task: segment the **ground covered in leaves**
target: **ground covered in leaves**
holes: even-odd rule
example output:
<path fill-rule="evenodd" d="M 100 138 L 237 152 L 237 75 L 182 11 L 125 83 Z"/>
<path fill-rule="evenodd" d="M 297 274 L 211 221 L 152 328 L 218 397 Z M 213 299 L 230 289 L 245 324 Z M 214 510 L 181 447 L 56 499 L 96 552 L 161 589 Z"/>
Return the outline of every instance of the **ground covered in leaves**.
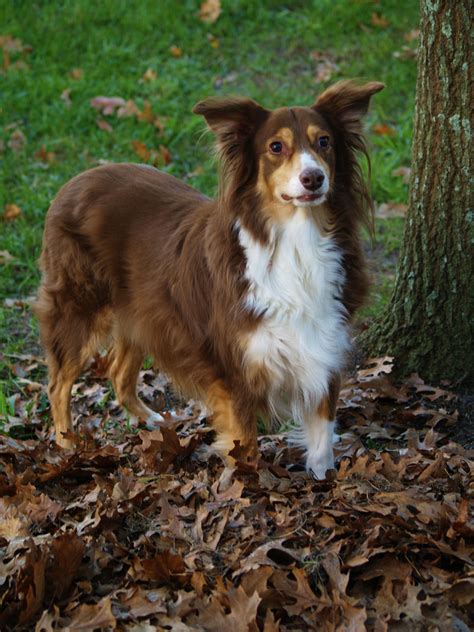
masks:
<path fill-rule="evenodd" d="M 81 437 L 75 451 L 63 451 L 48 440 L 48 411 L 41 360 L 28 355 L 10 361 L 25 391 L 12 401 L 6 436 L 0 439 L 1 522 L 0 527 L 0 628 L 20 630 L 156 630 L 239 631 L 314 630 L 323 631 L 447 630 L 468 631 L 473 623 L 471 610 L 474 588 L 472 524 L 469 520 L 469 495 L 472 490 L 473 453 L 448 439 L 457 417 L 450 392 L 425 385 L 416 375 L 398 388 L 390 382 L 390 358 L 378 360 L 352 377 L 340 397 L 339 412 L 341 439 L 337 447 L 339 469 L 324 482 L 311 480 L 300 465 L 302 455 L 286 446 L 284 435 L 261 435 L 258 468 L 238 463 L 232 469 L 209 451 L 213 433 L 197 403 L 180 404 L 171 396 L 165 377 L 144 370 L 140 388 L 143 398 L 156 407 L 169 410 L 161 428 L 135 428 L 117 405 L 105 379 L 97 379 L 98 366 L 76 387 L 73 404 Z"/>

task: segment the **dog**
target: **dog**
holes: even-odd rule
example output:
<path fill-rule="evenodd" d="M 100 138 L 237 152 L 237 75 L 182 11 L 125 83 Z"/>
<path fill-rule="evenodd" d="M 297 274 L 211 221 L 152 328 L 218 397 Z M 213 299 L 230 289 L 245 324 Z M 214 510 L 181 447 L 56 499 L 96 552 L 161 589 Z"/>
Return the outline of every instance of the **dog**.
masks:
<path fill-rule="evenodd" d="M 145 356 L 149 354 L 183 394 L 203 400 L 212 413 L 216 449 L 225 455 L 238 446 L 252 460 L 257 456 L 256 412 L 297 422 L 294 442 L 305 449 L 306 469 L 320 480 L 334 467 L 333 438 L 340 381 L 350 346 L 350 322 L 355 311 L 364 301 L 369 287 L 358 228 L 371 224 L 373 213 L 367 183 L 358 162 L 359 153 L 368 157 L 361 124 L 372 96 L 385 86 L 375 81 L 362 85 L 343 80 L 324 91 L 312 107 L 285 107 L 269 111 L 249 98 L 208 98 L 196 104 L 192 112 L 202 115 L 216 138 L 221 171 L 217 199 L 211 199 L 174 177 L 143 164 L 111 164 L 86 171 L 65 184 L 48 209 L 40 264 L 43 276 L 35 306 L 49 369 L 49 395 L 57 443 L 67 449 L 74 445 L 70 407 L 71 387 L 88 361 L 101 346 L 110 345 L 109 373 L 118 401 L 136 418 L 159 421 L 161 416 L 144 405 L 137 396 L 137 378 Z"/>

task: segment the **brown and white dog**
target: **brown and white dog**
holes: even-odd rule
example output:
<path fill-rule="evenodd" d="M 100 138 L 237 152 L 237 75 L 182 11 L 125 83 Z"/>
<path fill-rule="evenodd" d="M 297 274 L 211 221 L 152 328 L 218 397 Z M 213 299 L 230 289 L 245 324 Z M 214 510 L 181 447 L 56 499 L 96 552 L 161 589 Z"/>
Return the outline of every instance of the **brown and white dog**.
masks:
<path fill-rule="evenodd" d="M 75 443 L 65 433 L 71 432 L 70 389 L 88 360 L 102 344 L 111 345 L 110 375 L 118 400 L 137 418 L 161 419 L 137 398 L 136 381 L 145 355 L 149 355 L 183 393 L 204 400 L 213 413 L 217 449 L 226 453 L 238 442 L 252 456 L 256 455 L 256 412 L 296 420 L 300 429 L 295 441 L 306 449 L 306 467 L 319 479 L 334 465 L 333 435 L 340 378 L 350 344 L 349 325 L 353 312 L 363 301 L 368 289 L 358 225 L 371 221 L 371 201 L 356 155 L 366 152 L 361 123 L 372 96 L 384 87 L 375 81 L 361 86 L 346 80 L 326 90 L 312 107 L 286 107 L 271 111 L 246 98 L 209 98 L 195 105 L 194 112 L 203 115 L 217 139 L 221 170 L 218 197 L 213 201 L 177 179 L 148 166 L 128 164 L 107 165 L 80 174 L 62 188 L 47 213 L 41 262 L 43 275 L 36 308 L 50 372 L 49 393 L 58 444 L 69 448 Z"/>

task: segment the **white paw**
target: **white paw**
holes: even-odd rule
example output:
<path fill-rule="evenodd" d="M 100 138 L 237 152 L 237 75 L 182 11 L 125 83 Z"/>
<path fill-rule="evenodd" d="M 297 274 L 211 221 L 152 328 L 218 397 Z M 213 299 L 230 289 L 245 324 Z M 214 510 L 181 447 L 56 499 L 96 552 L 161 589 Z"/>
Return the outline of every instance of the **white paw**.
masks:
<path fill-rule="evenodd" d="M 159 413 L 154 411 L 150 411 L 146 419 L 147 424 L 148 422 L 152 423 L 154 422 L 158 423 L 164 421 L 164 417 Z"/>
<path fill-rule="evenodd" d="M 306 458 L 306 470 L 316 479 L 321 480 L 325 479 L 327 470 L 335 468 L 333 447 L 335 422 L 324 419 L 315 416 L 306 420 L 306 423 L 296 430 L 292 437 L 290 435 L 290 443 L 304 449 Z"/>
<path fill-rule="evenodd" d="M 308 453 L 306 459 L 306 469 L 311 476 L 318 480 L 325 480 L 327 470 L 334 469 L 335 466 L 334 461 L 334 455 L 332 449 L 322 454 Z"/>

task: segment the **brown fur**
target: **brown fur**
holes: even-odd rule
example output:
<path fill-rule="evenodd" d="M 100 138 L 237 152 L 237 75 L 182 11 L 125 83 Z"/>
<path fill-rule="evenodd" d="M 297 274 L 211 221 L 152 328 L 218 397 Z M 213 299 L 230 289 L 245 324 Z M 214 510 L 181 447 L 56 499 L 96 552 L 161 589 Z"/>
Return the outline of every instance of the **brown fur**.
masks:
<path fill-rule="evenodd" d="M 72 432 L 69 391 L 90 357 L 101 345 L 111 347 L 110 375 L 119 401 L 140 418 L 151 412 L 138 400 L 135 385 L 144 356 L 149 354 L 182 392 L 205 399 L 214 411 L 214 423 L 221 441 L 230 449 L 235 439 L 255 455 L 257 410 L 265 410 L 269 383 L 265 370 L 246 371 L 243 361 L 246 336 L 254 330 L 262 317 L 247 311 L 242 304 L 248 287 L 244 274 L 246 261 L 233 226 L 237 218 L 264 244 L 270 221 L 281 221 L 279 205 L 271 202 L 271 171 L 265 156 L 267 141 L 282 127 L 291 127 L 296 140 L 301 136 L 297 128 L 311 129 L 304 140 L 323 129 L 329 129 L 335 143 L 327 159 L 333 185 L 324 210 L 343 253 L 347 278 L 343 298 L 350 314 L 364 301 L 367 285 L 357 225 L 370 222 L 370 199 L 356 159 L 356 152 L 366 153 L 359 120 L 368 108 L 370 96 L 382 88 L 380 83 L 360 87 L 348 81 L 326 91 L 312 108 L 283 108 L 272 113 L 248 99 L 208 99 L 198 104 L 193 111 L 204 116 L 217 137 L 221 169 L 219 196 L 213 201 L 175 178 L 144 165 L 118 164 L 95 168 L 74 178 L 62 188 L 47 213 L 41 262 L 43 275 L 36 308 L 50 372 L 49 392 L 58 443 L 69 448 L 74 440 L 62 434 Z M 333 412 L 339 388 L 337 377 L 319 408 Z"/>

